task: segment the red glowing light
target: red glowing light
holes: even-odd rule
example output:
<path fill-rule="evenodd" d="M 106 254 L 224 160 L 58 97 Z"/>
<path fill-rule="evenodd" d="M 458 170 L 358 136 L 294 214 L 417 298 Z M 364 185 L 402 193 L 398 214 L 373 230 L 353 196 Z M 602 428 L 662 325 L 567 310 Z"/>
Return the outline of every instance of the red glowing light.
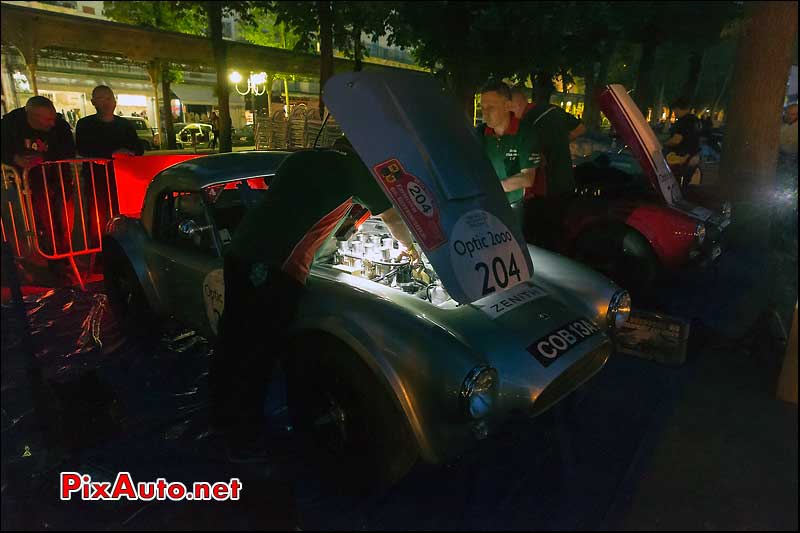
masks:
<path fill-rule="evenodd" d="M 113 164 L 116 183 L 119 208 L 119 214 L 139 218 L 147 186 L 158 173 L 167 168 L 181 162 L 203 156 L 195 154 L 178 155 L 115 156 Z"/>

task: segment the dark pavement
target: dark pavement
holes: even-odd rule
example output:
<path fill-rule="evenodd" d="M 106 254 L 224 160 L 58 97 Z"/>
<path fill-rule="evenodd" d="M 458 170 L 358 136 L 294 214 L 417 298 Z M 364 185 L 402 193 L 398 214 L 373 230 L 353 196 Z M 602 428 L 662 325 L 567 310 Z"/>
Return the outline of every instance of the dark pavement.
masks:
<path fill-rule="evenodd" d="M 753 254 L 730 250 L 715 268 L 659 287 L 652 304 L 671 314 L 694 319 L 686 364 L 675 368 L 628 356 L 613 356 L 574 410 L 555 409 L 534 420 L 510 425 L 452 465 L 436 467 L 420 464 L 385 495 L 358 499 L 346 496 L 320 479 L 288 437 L 274 445 L 274 459 L 266 465 L 230 465 L 219 438 L 209 431 L 207 412 L 208 343 L 170 324 L 161 340 L 127 339 L 120 335 L 97 284 L 87 293 L 65 288 L 43 297 L 28 296 L 27 311 L 32 324 L 36 355 L 61 410 L 46 423 L 51 432 L 39 430 L 32 406 L 18 324 L 4 305 L 2 315 L 2 529 L 321 529 L 462 530 L 485 529 L 566 530 L 658 530 L 797 529 L 797 407 L 774 397 L 782 353 L 760 311 L 772 305 L 784 319 L 797 296 L 796 245 L 792 254 L 761 261 Z M 58 499 L 58 473 L 67 469 L 91 474 L 94 480 L 112 480 L 118 471 L 129 471 L 137 482 L 163 477 L 171 481 L 223 481 L 239 476 L 245 488 L 240 502 L 63 502 Z M 772 276 L 752 276 L 769 263 Z M 43 442 L 53 432 L 58 447 Z"/>

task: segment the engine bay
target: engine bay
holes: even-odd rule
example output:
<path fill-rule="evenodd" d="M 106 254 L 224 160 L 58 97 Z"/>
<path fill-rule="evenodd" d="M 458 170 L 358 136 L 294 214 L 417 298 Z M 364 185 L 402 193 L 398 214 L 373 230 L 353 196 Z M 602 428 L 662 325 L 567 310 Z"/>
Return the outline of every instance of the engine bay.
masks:
<path fill-rule="evenodd" d="M 416 296 L 437 305 L 451 299 L 423 252 L 419 251 L 420 261 L 414 264 L 402 253 L 407 251 L 406 247 L 394 238 L 380 218 L 371 217 L 357 228 L 353 225 L 340 231 L 331 239 L 326 256 L 321 262 L 326 263 L 336 270 L 391 287 Z"/>

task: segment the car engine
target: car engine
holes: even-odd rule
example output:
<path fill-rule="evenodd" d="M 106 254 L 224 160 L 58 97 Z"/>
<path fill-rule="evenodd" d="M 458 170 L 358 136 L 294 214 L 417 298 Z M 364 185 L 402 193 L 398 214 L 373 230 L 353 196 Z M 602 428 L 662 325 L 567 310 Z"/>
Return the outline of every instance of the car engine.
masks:
<path fill-rule="evenodd" d="M 365 221 L 357 230 L 353 228 L 343 235 L 339 232 L 330 246 L 335 246 L 334 250 L 329 250 L 325 262 L 331 265 L 334 269 L 406 292 L 437 305 L 446 301 L 450 298 L 424 254 L 420 253 L 420 262 L 414 265 L 406 258 L 400 258 L 401 254 L 406 250 L 405 246 L 393 238 L 385 224 L 378 218 L 373 217 Z"/>

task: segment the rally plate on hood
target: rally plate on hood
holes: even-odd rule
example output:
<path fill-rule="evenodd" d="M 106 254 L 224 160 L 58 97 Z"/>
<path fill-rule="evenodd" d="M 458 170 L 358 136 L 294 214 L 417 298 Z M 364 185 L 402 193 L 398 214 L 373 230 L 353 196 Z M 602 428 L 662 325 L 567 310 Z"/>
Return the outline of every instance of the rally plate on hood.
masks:
<path fill-rule="evenodd" d="M 515 220 L 498 178 L 454 96 L 448 94 L 432 76 L 415 73 L 389 73 L 355 72 L 336 75 L 325 84 L 323 98 L 355 149 L 394 205 L 425 252 L 452 298 L 462 305 L 505 290 L 531 279 L 533 266 L 520 228 Z"/>

